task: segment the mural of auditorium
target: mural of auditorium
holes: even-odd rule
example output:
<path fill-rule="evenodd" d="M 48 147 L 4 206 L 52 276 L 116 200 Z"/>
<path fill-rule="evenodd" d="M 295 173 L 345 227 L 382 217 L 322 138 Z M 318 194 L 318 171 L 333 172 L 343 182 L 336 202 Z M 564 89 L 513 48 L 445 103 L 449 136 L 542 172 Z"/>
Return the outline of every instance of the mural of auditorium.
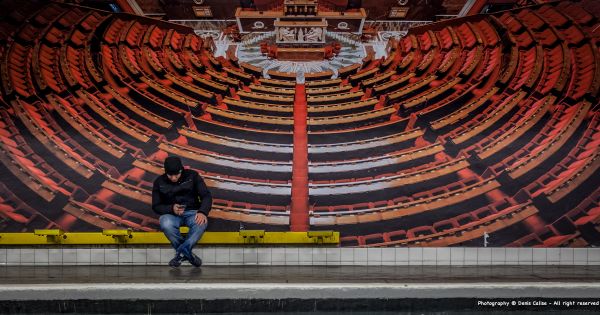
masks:
<path fill-rule="evenodd" d="M 180 155 L 186 167 L 199 171 L 214 196 L 209 231 L 237 231 L 240 227 L 273 231 L 340 230 L 343 246 L 484 246 L 584 247 L 600 245 L 600 115 L 599 111 L 600 61 L 598 48 L 599 4 L 592 0 L 576 2 L 562 1 L 496 13 L 449 20 L 411 29 L 405 37 L 391 43 L 387 58 L 369 60 L 337 70 L 304 74 L 305 84 L 296 84 L 296 74 L 264 70 L 254 65 L 213 55 L 214 42 L 196 36 L 191 29 L 164 21 L 56 3 L 40 4 L 26 2 L 4 12 L 0 24 L 1 87 L 0 116 L 0 232 L 21 232 L 50 228 L 77 231 L 130 228 L 137 231 L 157 231 L 158 219 L 151 209 L 151 184 L 163 172 L 162 163 L 168 155 Z M 304 36 L 321 36 L 304 30 Z"/>

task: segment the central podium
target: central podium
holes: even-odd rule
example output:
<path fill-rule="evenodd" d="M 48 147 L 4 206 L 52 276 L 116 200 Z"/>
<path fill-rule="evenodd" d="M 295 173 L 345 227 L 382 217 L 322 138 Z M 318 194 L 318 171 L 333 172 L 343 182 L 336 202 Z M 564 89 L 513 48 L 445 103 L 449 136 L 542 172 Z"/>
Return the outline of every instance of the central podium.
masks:
<path fill-rule="evenodd" d="M 251 33 L 276 32 L 281 41 L 290 42 L 294 39 L 294 42 L 309 41 L 318 43 L 322 41 L 326 31 L 347 33 L 362 34 L 363 25 L 366 18 L 366 11 L 362 8 L 355 10 L 337 11 L 333 11 L 324 6 L 320 8 L 317 0 L 284 0 L 282 9 L 262 11 L 258 11 L 254 9 L 241 8 L 237 8 L 235 15 L 240 33 Z M 286 24 L 289 22 L 310 22 L 309 25 L 304 25 L 305 30 L 297 23 Z"/>
<path fill-rule="evenodd" d="M 284 15 L 289 16 L 294 16 L 305 15 L 316 16 L 318 9 L 318 4 L 317 0 L 284 0 Z"/>
<path fill-rule="evenodd" d="M 325 44 L 325 33 L 327 29 L 327 23 L 325 19 L 317 16 L 318 8 L 318 4 L 316 0 L 284 0 L 284 16 L 276 19 L 274 23 L 277 44 Z"/>
<path fill-rule="evenodd" d="M 282 60 L 297 61 L 309 61 L 329 59 L 338 53 L 340 48 L 339 43 L 326 43 L 326 35 L 328 24 L 326 17 L 319 16 L 318 0 L 285 0 L 283 4 L 283 10 L 279 11 L 280 15 L 276 17 L 273 23 L 274 29 L 274 41 L 261 43 L 261 52 L 270 58 Z"/>
<path fill-rule="evenodd" d="M 281 19 L 277 19 L 275 22 L 276 44 L 325 44 L 325 35 L 327 23 L 324 19 L 312 21 L 298 21 Z"/>

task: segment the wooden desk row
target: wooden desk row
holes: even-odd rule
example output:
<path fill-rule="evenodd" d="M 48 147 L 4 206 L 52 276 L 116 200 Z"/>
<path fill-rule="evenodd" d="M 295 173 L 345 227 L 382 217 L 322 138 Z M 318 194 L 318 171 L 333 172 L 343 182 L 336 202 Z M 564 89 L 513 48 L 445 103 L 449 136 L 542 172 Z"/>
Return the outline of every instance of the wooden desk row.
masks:
<path fill-rule="evenodd" d="M 305 84 L 306 87 L 309 88 L 325 87 L 338 86 L 340 85 L 342 81 L 339 77 L 335 79 L 320 80 L 310 81 L 306 81 Z"/>
<path fill-rule="evenodd" d="M 250 64 L 246 62 L 240 62 L 239 64 L 240 68 L 242 68 L 244 72 L 249 73 L 247 74 L 253 75 L 257 78 L 262 77 L 263 72 L 263 68 Z"/>
<path fill-rule="evenodd" d="M 387 93 L 396 90 L 407 82 L 412 78 L 416 76 L 415 72 L 411 72 L 407 74 L 395 79 L 396 80 L 388 80 L 387 82 L 379 84 L 374 86 L 372 90 L 373 95 L 379 95 Z"/>
<path fill-rule="evenodd" d="M 236 88 L 240 87 L 240 81 L 236 79 L 229 77 L 223 75 L 217 72 L 210 70 L 206 70 L 206 74 L 210 75 L 212 78 L 231 87 Z"/>
<path fill-rule="evenodd" d="M 316 105 L 308 106 L 308 113 L 312 114 L 349 111 L 358 110 L 368 110 L 373 109 L 375 105 L 379 102 L 377 98 L 369 98 L 369 99 L 351 102 L 342 103 L 338 104 Z"/>
<path fill-rule="evenodd" d="M 244 82 L 244 84 L 249 84 L 251 83 L 253 79 L 252 75 L 242 72 L 236 70 L 228 67 L 223 67 L 222 70 L 224 71 L 230 76 L 237 79 L 238 80 Z"/>
<path fill-rule="evenodd" d="M 389 71 L 375 76 L 369 79 L 363 80 L 361 82 L 361 86 L 365 88 L 371 87 L 377 85 L 386 84 L 384 83 L 390 82 L 391 77 L 395 75 L 397 71 Z"/>
<path fill-rule="evenodd" d="M 268 74 L 270 78 L 277 80 L 289 81 L 294 82 L 296 81 L 297 75 L 296 73 L 288 72 L 283 72 L 272 70 L 268 70 L 267 73 Z"/>
<path fill-rule="evenodd" d="M 206 132 L 199 130 L 193 130 L 184 126 L 178 131 L 181 135 L 207 143 L 219 146 L 224 146 L 236 149 L 242 149 L 260 152 L 264 152 L 265 154 L 272 153 L 292 154 L 293 150 L 293 144 L 286 144 L 267 142 L 262 142 L 224 136 Z"/>
<path fill-rule="evenodd" d="M 556 98 L 552 96 L 548 96 L 543 99 L 536 102 L 523 116 L 520 120 L 516 122 L 506 130 L 499 137 L 494 139 L 477 151 L 478 158 L 482 160 L 489 158 L 507 146 L 512 144 L 515 140 L 523 135 L 541 120 L 549 110 L 550 107 L 554 102 Z"/>
<path fill-rule="evenodd" d="M 398 111 L 393 107 L 386 107 L 386 108 L 353 114 L 323 117 L 308 117 L 308 124 L 316 126 L 342 124 L 351 123 L 389 116 L 389 115 Z M 207 106 L 206 111 L 212 114 L 219 115 L 231 119 L 241 121 L 245 121 L 257 123 L 262 123 L 276 125 L 286 125 L 290 126 L 294 124 L 294 120 L 293 117 L 286 117 L 262 115 L 226 110 L 210 106 Z"/>
<path fill-rule="evenodd" d="M 249 85 L 249 87 L 252 91 L 256 92 L 273 94 L 287 96 L 291 96 L 295 95 L 295 89 L 291 88 L 272 87 L 267 85 L 258 85 L 253 84 Z"/>
<path fill-rule="evenodd" d="M 195 101 L 183 95 L 179 92 L 173 91 L 175 90 L 165 88 L 162 84 L 157 83 L 152 80 L 145 77 L 140 77 L 141 81 L 146 84 L 156 92 L 170 100 L 175 101 L 190 107 L 194 108 L 198 107 L 198 102 Z"/>
<path fill-rule="evenodd" d="M 240 107 L 246 109 L 256 110 L 269 112 L 273 112 L 292 115 L 293 113 L 293 106 L 289 105 L 272 104 L 252 102 L 243 100 L 238 100 L 227 97 L 222 100 L 229 107 Z"/>
<path fill-rule="evenodd" d="M 216 103 L 216 99 L 215 94 L 204 89 L 196 86 L 185 81 L 176 76 L 169 74 L 165 74 L 165 78 L 170 81 L 176 86 L 188 92 L 188 94 L 192 94 L 197 97 L 206 102 L 212 104 Z"/>
<path fill-rule="evenodd" d="M 449 140 L 454 144 L 460 144 L 468 141 L 488 129 L 516 107 L 518 103 L 522 101 L 527 94 L 524 90 L 503 100 L 501 104 L 486 115 L 477 120 L 473 120 L 463 125 L 464 129 L 461 128 L 460 131 L 452 134 Z"/>
<path fill-rule="evenodd" d="M 267 103 L 292 105 L 294 101 L 294 97 L 290 96 L 267 94 L 253 92 L 249 92 L 241 90 L 236 93 L 241 99 L 245 100 L 249 100 L 262 102 Z"/>
<path fill-rule="evenodd" d="M 311 73 L 305 73 L 304 75 L 305 81 L 317 81 L 330 79 L 333 75 L 333 71 L 331 70 L 326 70 L 324 71 L 317 72 Z"/>
<path fill-rule="evenodd" d="M 394 102 L 403 97 L 419 89 L 428 85 L 436 79 L 437 79 L 437 75 L 430 75 L 418 81 L 408 85 L 388 95 L 387 102 Z"/>
<path fill-rule="evenodd" d="M 356 85 L 361 81 L 368 79 L 374 76 L 380 69 L 377 67 L 373 67 L 372 69 L 366 70 L 349 76 L 349 81 L 352 85 Z"/>
<path fill-rule="evenodd" d="M 459 203 L 464 201 L 482 195 L 501 186 L 495 179 L 488 179 L 477 183 L 470 185 L 438 195 L 429 197 L 425 197 L 414 200 L 377 208 L 353 211 L 327 212 L 314 212 L 310 219 L 311 225 L 336 225 L 375 222 L 401 218 L 424 213 Z"/>
<path fill-rule="evenodd" d="M 361 140 L 357 140 L 346 142 L 342 142 L 323 144 L 309 144 L 308 149 L 309 154 L 320 154 L 345 153 L 388 146 L 402 143 L 412 141 L 417 138 L 424 135 L 424 131 L 420 128 L 410 129 L 411 130 L 402 131 L 389 135 Z M 309 134 L 309 140 L 313 137 L 319 137 L 327 133 L 323 132 L 311 132 Z M 347 133 L 347 130 L 342 132 Z M 338 133 L 337 131 L 332 133 Z M 327 132 L 329 135 L 331 132 Z"/>
<path fill-rule="evenodd" d="M 426 107 L 428 106 L 427 102 L 430 101 L 435 102 L 436 98 L 450 90 L 463 79 L 457 77 L 444 83 L 434 89 L 429 89 L 426 93 L 415 98 L 409 100 L 408 102 L 402 103 L 402 108 L 407 109 L 414 108 L 424 103 Z M 413 90 L 420 88 L 414 85 Z"/>
<path fill-rule="evenodd" d="M 316 105 L 333 104 L 343 102 L 348 102 L 355 101 L 360 99 L 364 96 L 364 92 L 360 91 L 355 92 L 351 92 L 334 95 L 307 96 L 307 103 L 310 105 Z"/>
<path fill-rule="evenodd" d="M 309 96 L 327 95 L 345 93 L 349 92 L 352 88 L 352 86 L 348 85 L 343 86 L 322 87 L 312 88 L 307 88 L 305 93 Z"/>
<path fill-rule="evenodd" d="M 296 81 L 280 80 L 274 79 L 260 78 L 259 81 L 262 85 L 264 85 L 281 88 L 295 88 L 296 84 Z"/>
<path fill-rule="evenodd" d="M 230 91 L 227 85 L 222 84 L 212 80 L 207 79 L 196 73 L 192 71 L 188 71 L 188 75 L 193 79 L 193 81 L 199 84 L 204 88 L 209 90 L 213 90 L 218 93 L 222 95 L 229 95 Z"/>
<path fill-rule="evenodd" d="M 344 67 L 338 69 L 338 77 L 343 79 L 347 77 L 356 73 L 360 69 L 362 65 L 358 63 L 357 63 L 355 64 L 354 64 Z"/>

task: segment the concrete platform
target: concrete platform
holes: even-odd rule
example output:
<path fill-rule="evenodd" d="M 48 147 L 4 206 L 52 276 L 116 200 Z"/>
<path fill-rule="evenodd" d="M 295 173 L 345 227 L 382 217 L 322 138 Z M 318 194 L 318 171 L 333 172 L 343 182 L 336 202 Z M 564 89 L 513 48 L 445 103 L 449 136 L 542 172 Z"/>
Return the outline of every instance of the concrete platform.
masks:
<path fill-rule="evenodd" d="M 175 269 L 163 266 L 0 266 L 0 313 L 49 313 L 56 312 L 97 313 L 187 313 L 201 310 L 215 313 L 232 312 L 302 312 L 375 311 L 379 312 L 398 311 L 444 312 L 455 311 L 521 311 L 525 310 L 544 311 L 587 311 L 600 309 L 600 266 L 472 266 L 468 267 L 428 266 L 305 266 L 210 266 L 198 268 L 186 266 Z"/>
<path fill-rule="evenodd" d="M 185 263 L 180 268 L 174 269 L 166 266 L 0 266 L 0 283 L 4 285 L 24 284 L 97 283 L 199 283 L 203 284 L 216 283 L 294 283 L 302 284 L 329 283 L 341 284 L 354 283 L 388 283 L 392 284 L 425 283 L 509 283 L 513 282 L 532 283 L 549 283 L 553 282 L 570 283 L 600 283 L 600 266 L 469 266 L 461 267 L 439 266 L 203 266 L 197 269 Z"/>

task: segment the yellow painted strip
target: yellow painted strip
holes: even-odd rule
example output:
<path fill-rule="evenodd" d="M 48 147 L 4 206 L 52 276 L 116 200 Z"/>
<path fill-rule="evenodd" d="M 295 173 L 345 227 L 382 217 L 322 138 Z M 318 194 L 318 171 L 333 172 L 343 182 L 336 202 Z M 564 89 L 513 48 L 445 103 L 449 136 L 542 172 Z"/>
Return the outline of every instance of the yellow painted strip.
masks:
<path fill-rule="evenodd" d="M 58 230 L 37 230 L 33 233 L 0 233 L 0 245 L 47 245 L 51 244 L 72 245 L 99 245 L 122 244 L 140 245 L 145 244 L 170 244 L 162 232 L 137 232 L 129 230 L 105 230 L 101 232 L 65 232 Z M 237 232 L 206 232 L 198 244 L 282 244 L 340 244 L 340 232 L 330 231 L 290 232 L 266 232 L 262 230 L 245 230 Z M 187 233 L 188 229 L 182 226 L 181 233 Z"/>

